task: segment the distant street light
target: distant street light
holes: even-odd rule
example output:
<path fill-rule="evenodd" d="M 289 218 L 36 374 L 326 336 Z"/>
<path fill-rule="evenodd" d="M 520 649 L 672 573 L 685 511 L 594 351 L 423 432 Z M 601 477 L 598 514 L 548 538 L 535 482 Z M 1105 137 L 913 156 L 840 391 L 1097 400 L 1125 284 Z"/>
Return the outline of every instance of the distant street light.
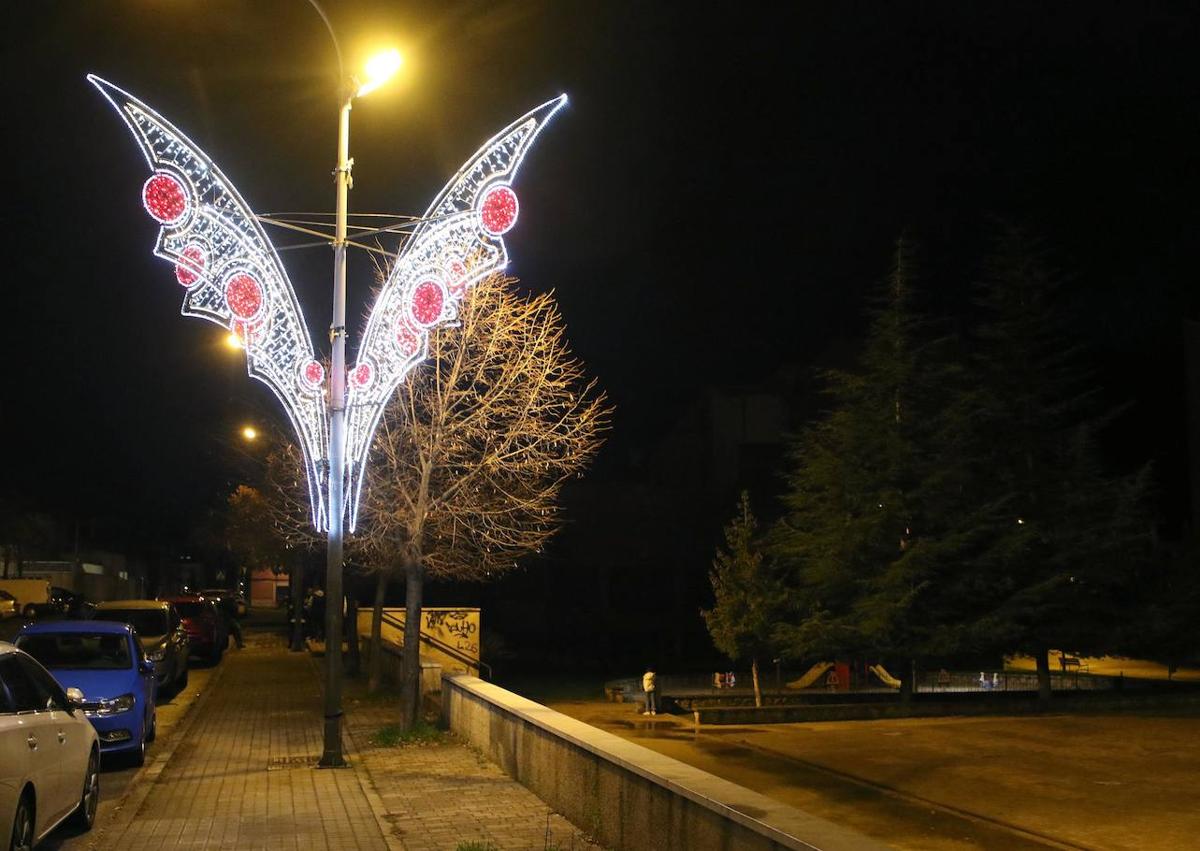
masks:
<path fill-rule="evenodd" d="M 252 426 L 245 426 L 242 430 L 242 435 L 245 440 L 250 441 L 256 440 L 258 436 L 257 430 Z"/>

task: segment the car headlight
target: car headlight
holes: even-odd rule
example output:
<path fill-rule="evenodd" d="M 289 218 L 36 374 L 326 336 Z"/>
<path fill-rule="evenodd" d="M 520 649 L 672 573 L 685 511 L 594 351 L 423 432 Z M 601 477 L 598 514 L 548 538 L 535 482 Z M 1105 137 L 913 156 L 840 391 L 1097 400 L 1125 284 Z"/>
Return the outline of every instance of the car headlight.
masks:
<path fill-rule="evenodd" d="M 147 654 L 150 659 L 155 662 L 160 662 L 165 658 L 166 652 L 165 646 L 161 646 L 151 651 Z"/>
<path fill-rule="evenodd" d="M 118 697 L 109 699 L 103 699 L 97 702 L 97 707 L 92 714 L 103 716 L 112 715 L 127 711 L 133 708 L 136 700 L 131 692 Z"/>

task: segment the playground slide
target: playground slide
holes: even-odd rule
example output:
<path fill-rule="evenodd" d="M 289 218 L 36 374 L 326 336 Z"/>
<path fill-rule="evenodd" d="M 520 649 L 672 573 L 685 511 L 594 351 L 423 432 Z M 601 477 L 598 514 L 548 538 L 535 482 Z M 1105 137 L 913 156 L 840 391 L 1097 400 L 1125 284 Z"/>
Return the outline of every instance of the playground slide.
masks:
<path fill-rule="evenodd" d="M 787 683 L 787 688 L 798 689 L 802 689 L 810 687 L 816 684 L 827 671 L 832 668 L 834 663 L 826 662 L 821 662 L 815 664 L 800 678 Z"/>
<path fill-rule="evenodd" d="M 894 677 L 880 664 L 868 667 L 868 670 L 881 680 L 887 686 L 891 688 L 899 688 L 902 682 Z"/>

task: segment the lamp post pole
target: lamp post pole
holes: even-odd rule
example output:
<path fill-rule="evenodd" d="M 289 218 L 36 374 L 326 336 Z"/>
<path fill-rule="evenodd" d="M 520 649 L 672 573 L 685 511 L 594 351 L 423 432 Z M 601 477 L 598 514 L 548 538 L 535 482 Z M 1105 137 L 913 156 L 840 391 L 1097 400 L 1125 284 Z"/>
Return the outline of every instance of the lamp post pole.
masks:
<path fill-rule="evenodd" d="M 346 375 L 346 265 L 347 205 L 352 163 L 349 157 L 349 121 L 354 91 L 353 83 L 346 76 L 340 47 L 334 30 L 324 10 L 316 0 L 309 0 L 327 28 L 337 55 L 340 111 L 338 132 L 337 165 L 335 170 L 336 200 L 332 321 L 330 330 L 331 364 L 328 380 L 329 450 L 327 516 L 327 558 L 326 577 L 324 719 L 323 752 L 318 764 L 322 768 L 345 767 L 342 746 L 342 680 L 343 517 Z"/>
<path fill-rule="evenodd" d="M 353 96 L 351 85 L 344 83 L 339 119 L 337 167 L 335 171 L 336 207 L 334 250 L 333 311 L 331 330 L 331 362 L 328 399 L 330 428 L 327 513 L 328 517 L 326 588 L 324 723 L 324 746 L 319 765 L 327 768 L 344 766 L 341 732 L 342 721 L 343 545 L 344 508 L 346 363 L 346 264 L 347 205 L 352 163 L 348 155 L 350 114 Z"/>

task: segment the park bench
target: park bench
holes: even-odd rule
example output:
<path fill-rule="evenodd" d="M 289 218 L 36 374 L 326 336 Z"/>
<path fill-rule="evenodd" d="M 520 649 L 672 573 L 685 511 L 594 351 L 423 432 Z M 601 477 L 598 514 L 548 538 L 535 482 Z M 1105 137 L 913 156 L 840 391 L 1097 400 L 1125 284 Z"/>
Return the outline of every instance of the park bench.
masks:
<path fill-rule="evenodd" d="M 1076 657 L 1072 657 L 1060 654 L 1060 663 L 1061 669 L 1065 672 L 1069 669 L 1073 669 L 1077 672 L 1088 672 L 1088 665 Z"/>

